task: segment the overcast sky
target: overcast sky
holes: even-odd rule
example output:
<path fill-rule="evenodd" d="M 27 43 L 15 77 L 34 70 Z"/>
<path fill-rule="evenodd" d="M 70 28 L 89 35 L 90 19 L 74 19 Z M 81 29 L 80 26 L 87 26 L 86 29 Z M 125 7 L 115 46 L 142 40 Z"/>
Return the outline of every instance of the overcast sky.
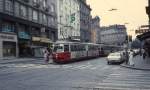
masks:
<path fill-rule="evenodd" d="M 96 15 L 100 16 L 101 20 L 101 26 L 105 25 L 118 24 L 130 23 L 127 25 L 129 34 L 133 34 L 133 31 L 131 32 L 132 29 L 135 29 L 140 26 L 146 24 L 148 24 L 148 17 L 145 10 L 145 6 L 149 5 L 148 4 L 148 0 L 87 0 L 90 5 L 92 9 L 92 16 L 96 16 Z M 118 9 L 118 10 L 111 11 L 107 11 L 113 8 Z"/>

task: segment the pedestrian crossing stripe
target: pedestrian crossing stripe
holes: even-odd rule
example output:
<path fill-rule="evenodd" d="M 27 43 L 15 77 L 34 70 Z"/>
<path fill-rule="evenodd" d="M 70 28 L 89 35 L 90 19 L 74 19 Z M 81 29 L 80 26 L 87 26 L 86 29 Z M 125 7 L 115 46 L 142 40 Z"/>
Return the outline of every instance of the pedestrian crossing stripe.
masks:
<path fill-rule="evenodd" d="M 86 70 L 84 69 L 91 70 L 95 70 L 99 68 L 107 69 L 110 67 L 106 66 L 104 67 L 103 65 L 99 66 L 100 65 L 95 66 L 90 64 L 80 65 L 56 65 L 50 64 L 46 65 L 38 64 L 4 64 L 6 65 L 2 65 L 9 68 L 50 68 L 57 69 L 55 68 L 62 69 L 73 69 Z"/>

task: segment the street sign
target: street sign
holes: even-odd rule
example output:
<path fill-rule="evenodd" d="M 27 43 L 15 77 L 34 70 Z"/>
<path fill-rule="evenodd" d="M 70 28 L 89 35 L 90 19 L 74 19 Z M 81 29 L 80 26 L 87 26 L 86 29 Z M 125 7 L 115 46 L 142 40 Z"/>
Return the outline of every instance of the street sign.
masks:
<path fill-rule="evenodd" d="M 72 24 L 75 20 L 75 13 L 71 15 L 71 22 Z"/>

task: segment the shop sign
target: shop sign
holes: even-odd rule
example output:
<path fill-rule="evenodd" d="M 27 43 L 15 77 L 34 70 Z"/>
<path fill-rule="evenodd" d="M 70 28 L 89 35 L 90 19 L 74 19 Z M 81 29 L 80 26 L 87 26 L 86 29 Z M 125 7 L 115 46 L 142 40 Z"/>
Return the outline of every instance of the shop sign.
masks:
<path fill-rule="evenodd" d="M 42 39 L 39 37 L 32 37 L 32 41 L 40 41 Z"/>
<path fill-rule="evenodd" d="M 8 41 L 17 41 L 17 39 L 16 35 L 10 35 L 4 34 L 0 34 L 0 39 Z"/>
<path fill-rule="evenodd" d="M 30 35 L 26 32 L 19 32 L 18 35 L 19 33 L 18 37 L 21 39 L 30 39 Z"/>
<path fill-rule="evenodd" d="M 41 38 L 41 40 L 39 41 L 46 43 L 51 43 L 51 40 L 47 38 Z"/>
<path fill-rule="evenodd" d="M 45 43 L 51 43 L 52 41 L 50 39 L 46 38 L 34 37 L 32 37 L 32 41 L 37 41 Z"/>

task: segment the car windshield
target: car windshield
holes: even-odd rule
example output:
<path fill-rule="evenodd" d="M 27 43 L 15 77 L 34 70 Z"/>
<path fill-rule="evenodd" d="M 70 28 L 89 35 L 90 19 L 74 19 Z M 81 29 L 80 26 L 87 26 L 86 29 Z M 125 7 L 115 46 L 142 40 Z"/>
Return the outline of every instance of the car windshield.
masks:
<path fill-rule="evenodd" d="M 110 56 L 120 56 L 120 53 L 111 53 Z"/>

